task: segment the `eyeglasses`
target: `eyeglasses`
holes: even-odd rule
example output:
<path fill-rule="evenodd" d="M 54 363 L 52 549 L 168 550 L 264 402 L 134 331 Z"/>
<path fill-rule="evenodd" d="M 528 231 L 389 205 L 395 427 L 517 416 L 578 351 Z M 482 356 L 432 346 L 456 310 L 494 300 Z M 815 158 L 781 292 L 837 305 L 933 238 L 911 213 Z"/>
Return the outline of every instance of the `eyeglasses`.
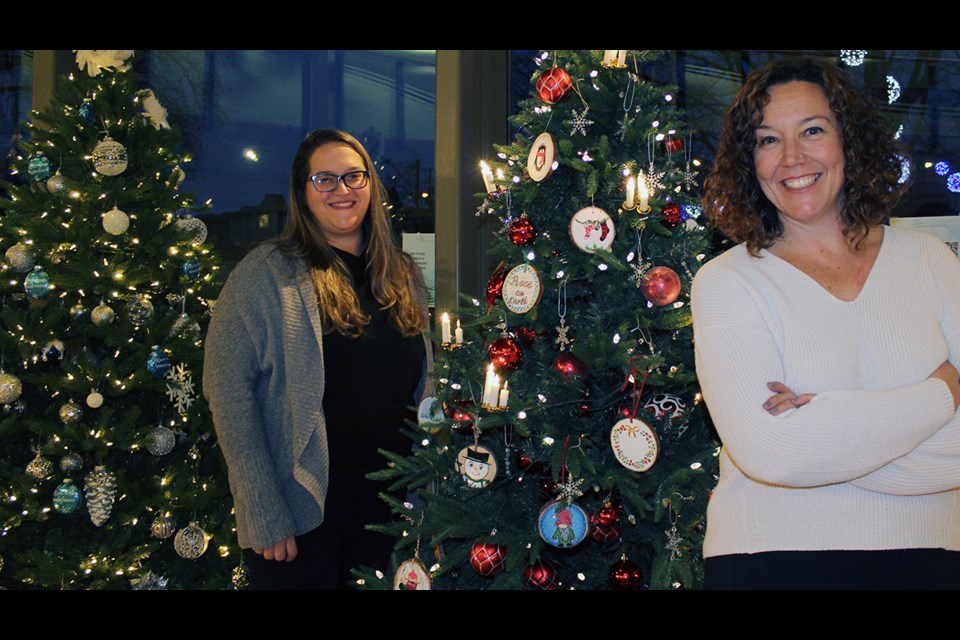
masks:
<path fill-rule="evenodd" d="M 322 193 L 335 191 L 338 188 L 341 181 L 350 189 L 361 189 L 367 185 L 369 177 L 369 171 L 360 170 L 341 175 L 337 175 L 328 173 L 319 173 L 308 177 L 317 191 Z"/>

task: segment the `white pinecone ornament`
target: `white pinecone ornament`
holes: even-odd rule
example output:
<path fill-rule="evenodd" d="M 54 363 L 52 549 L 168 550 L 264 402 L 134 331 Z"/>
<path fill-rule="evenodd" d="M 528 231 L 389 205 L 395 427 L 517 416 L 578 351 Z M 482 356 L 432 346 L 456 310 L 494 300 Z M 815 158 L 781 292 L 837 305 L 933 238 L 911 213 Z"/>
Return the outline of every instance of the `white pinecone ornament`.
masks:
<path fill-rule="evenodd" d="M 86 477 L 84 491 L 91 520 L 95 526 L 100 527 L 109 519 L 115 501 L 116 491 L 116 476 L 111 472 L 107 470 L 105 466 L 99 465 L 90 473 Z"/>

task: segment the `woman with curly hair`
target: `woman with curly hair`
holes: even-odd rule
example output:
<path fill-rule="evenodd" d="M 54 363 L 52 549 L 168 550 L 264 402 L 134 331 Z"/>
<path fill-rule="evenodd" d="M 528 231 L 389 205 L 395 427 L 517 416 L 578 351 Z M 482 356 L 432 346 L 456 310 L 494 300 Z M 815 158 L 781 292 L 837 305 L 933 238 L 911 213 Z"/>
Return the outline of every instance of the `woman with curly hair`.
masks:
<path fill-rule="evenodd" d="M 346 588 L 351 569 L 362 565 L 386 571 L 393 538 L 366 530 L 365 524 L 386 521 L 391 513 L 377 493 L 386 489 L 367 479 L 366 474 L 387 466 L 378 448 L 403 453 L 412 443 L 399 431 L 424 391 L 431 352 L 423 333 L 428 323 L 426 289 L 415 262 L 395 245 L 385 205 L 385 194 L 370 156 L 358 140 L 345 132 L 329 129 L 310 132 L 300 145 L 292 165 L 288 224 L 280 237 L 251 251 L 230 275 L 218 299 L 207 338 L 203 385 L 226 462 L 235 506 L 238 536 L 253 588 Z"/>
<path fill-rule="evenodd" d="M 901 152 L 872 101 L 832 64 L 807 59 L 773 62 L 750 74 L 727 114 L 715 166 L 705 182 L 704 209 L 718 228 L 739 244 L 702 267 L 695 278 L 692 295 L 698 373 L 705 400 L 722 441 L 719 482 L 709 503 L 705 551 L 707 588 L 960 588 L 960 419 L 957 415 L 960 385 L 960 264 L 943 242 L 927 235 L 884 225 L 901 191 Z"/>

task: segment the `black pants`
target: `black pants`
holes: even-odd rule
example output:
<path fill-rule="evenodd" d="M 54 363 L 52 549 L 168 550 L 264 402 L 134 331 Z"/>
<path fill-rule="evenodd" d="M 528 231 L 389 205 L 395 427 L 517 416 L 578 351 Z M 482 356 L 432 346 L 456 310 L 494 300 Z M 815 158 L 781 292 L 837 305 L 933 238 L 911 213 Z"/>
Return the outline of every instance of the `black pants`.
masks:
<path fill-rule="evenodd" d="M 960 589 L 960 553 L 941 549 L 906 549 L 874 551 L 802 551 L 757 553 L 710 557 L 705 560 L 705 589 L 754 589 L 758 590 L 823 589 L 874 590 Z"/>
<path fill-rule="evenodd" d="M 328 505 L 325 521 L 321 526 L 296 538 L 298 554 L 293 562 L 268 560 L 248 549 L 243 550 L 244 559 L 248 567 L 250 586 L 254 589 L 316 589 L 329 590 L 354 588 L 356 579 L 349 570 L 365 566 L 389 572 L 390 556 L 395 541 L 392 537 L 365 529 L 364 525 L 373 522 L 384 522 L 391 518 L 389 508 L 379 500 L 366 504 Z"/>

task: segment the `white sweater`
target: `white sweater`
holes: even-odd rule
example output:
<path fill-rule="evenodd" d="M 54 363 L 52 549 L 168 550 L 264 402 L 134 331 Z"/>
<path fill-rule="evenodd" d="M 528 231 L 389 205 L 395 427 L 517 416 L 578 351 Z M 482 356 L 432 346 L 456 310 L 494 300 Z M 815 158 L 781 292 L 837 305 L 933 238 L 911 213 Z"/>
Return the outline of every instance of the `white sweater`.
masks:
<path fill-rule="evenodd" d="M 951 395 L 944 381 L 927 377 L 948 358 L 960 367 L 960 262 L 940 240 L 922 233 L 885 227 L 883 242 L 872 270 L 858 297 L 851 303 L 839 300 L 806 274 L 766 251 L 754 259 L 741 244 L 701 267 L 692 288 L 697 371 L 705 399 L 722 441 L 719 482 L 709 504 L 704 556 L 783 550 L 867 550 L 905 548 L 941 548 L 960 550 L 960 414 L 955 415 Z M 772 394 L 765 385 L 780 380 L 796 393 L 816 393 L 811 403 L 773 417 L 760 406 Z"/>

